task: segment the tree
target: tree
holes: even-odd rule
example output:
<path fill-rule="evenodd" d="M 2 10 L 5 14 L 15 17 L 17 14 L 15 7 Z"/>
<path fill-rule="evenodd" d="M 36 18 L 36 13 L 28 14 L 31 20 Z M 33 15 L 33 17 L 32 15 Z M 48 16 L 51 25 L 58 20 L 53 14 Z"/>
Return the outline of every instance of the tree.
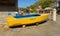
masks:
<path fill-rule="evenodd" d="M 42 4 L 43 9 L 44 8 L 51 6 L 51 4 L 55 2 L 57 0 L 38 0 L 38 4 L 39 2 L 41 6 Z"/>

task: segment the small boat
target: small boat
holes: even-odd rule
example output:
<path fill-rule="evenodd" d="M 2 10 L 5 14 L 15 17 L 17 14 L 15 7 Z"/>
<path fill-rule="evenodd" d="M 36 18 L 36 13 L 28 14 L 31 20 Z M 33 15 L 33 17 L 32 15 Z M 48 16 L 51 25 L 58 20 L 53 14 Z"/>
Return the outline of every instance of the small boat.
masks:
<path fill-rule="evenodd" d="M 9 27 L 21 25 L 26 25 L 39 22 L 42 22 L 48 19 L 50 15 L 51 14 L 30 14 L 26 15 L 23 15 L 19 16 L 21 15 L 15 16 L 10 16 L 6 18 L 6 20 L 8 24 L 7 24 Z"/>

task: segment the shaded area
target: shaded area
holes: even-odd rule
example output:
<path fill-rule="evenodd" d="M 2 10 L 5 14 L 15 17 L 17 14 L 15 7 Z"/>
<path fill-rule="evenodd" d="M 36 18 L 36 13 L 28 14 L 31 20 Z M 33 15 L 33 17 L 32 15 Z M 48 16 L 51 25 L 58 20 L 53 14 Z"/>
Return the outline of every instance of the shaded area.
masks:
<path fill-rule="evenodd" d="M 18 6 L 16 5 L 18 5 L 17 2 L 19 0 L 0 0 L 0 11 L 17 11 Z"/>

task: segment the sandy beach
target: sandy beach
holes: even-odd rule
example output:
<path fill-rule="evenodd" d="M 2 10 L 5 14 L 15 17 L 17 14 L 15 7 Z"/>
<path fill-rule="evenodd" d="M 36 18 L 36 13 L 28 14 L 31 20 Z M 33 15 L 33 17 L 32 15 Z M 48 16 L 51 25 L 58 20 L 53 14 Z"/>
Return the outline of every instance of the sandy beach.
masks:
<path fill-rule="evenodd" d="M 25 28 L 20 27 L 18 28 L 12 28 L 8 30 L 6 30 L 1 26 L 2 24 L 0 26 L 0 36 L 60 36 L 60 16 L 57 16 L 57 20 L 58 21 L 54 22 L 50 20 L 47 21 L 47 22 L 40 24 L 37 26 L 33 25 L 35 26 L 31 25 L 33 26 L 28 26 Z"/>

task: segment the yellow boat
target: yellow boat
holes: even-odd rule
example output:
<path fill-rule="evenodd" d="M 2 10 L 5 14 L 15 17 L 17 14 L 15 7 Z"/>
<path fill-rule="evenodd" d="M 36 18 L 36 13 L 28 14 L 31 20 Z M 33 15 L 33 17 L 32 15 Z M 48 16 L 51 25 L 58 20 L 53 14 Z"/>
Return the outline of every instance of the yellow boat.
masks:
<path fill-rule="evenodd" d="M 9 27 L 14 26 L 22 25 L 26 25 L 39 22 L 42 22 L 49 18 L 50 14 L 35 14 L 31 15 L 30 13 L 30 15 L 18 16 L 10 16 L 6 18 L 6 20 L 8 24 L 7 24 Z"/>

